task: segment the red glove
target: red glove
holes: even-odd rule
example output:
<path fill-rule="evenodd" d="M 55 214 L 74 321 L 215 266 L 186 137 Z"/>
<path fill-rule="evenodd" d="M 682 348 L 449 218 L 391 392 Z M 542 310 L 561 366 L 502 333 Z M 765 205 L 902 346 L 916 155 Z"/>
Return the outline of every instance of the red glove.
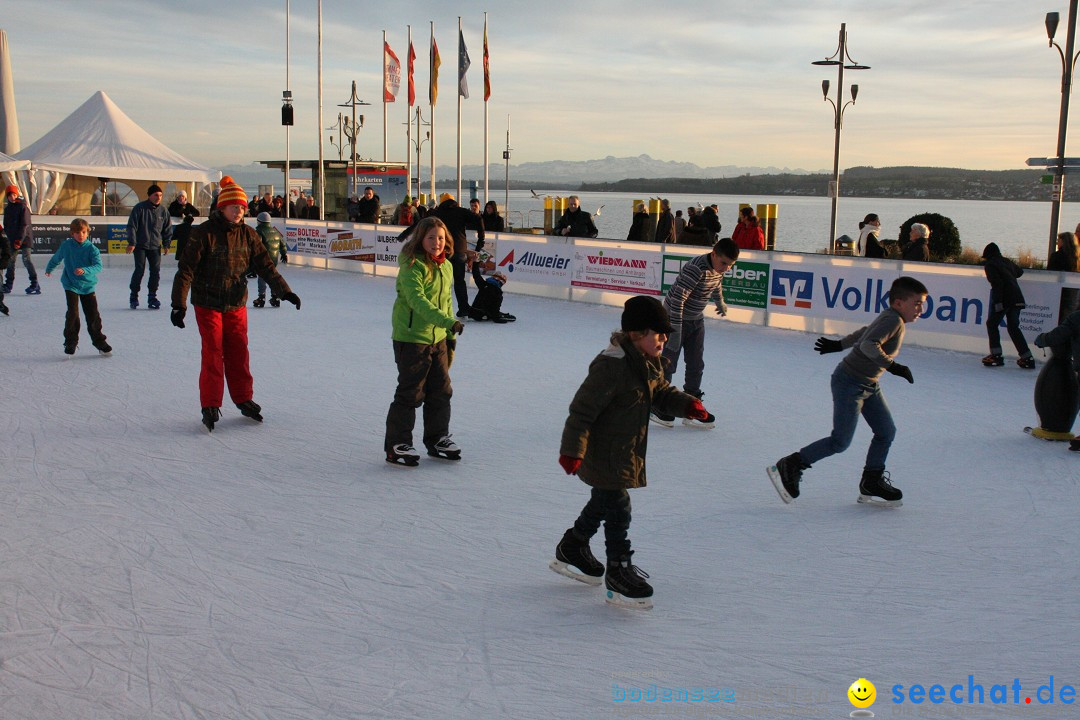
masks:
<path fill-rule="evenodd" d="M 686 417 L 691 419 L 706 420 L 709 414 L 699 399 L 694 399 L 690 405 L 689 409 L 687 410 Z"/>
<path fill-rule="evenodd" d="M 568 475 L 576 475 L 582 463 L 581 459 L 564 455 L 560 455 L 559 459 L 559 463 Z"/>

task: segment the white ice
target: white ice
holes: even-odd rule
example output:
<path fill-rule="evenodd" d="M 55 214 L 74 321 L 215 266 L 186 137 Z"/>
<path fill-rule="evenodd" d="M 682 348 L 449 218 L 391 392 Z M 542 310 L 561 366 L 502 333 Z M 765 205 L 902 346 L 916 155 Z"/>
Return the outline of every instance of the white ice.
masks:
<path fill-rule="evenodd" d="M 55 274 L 38 297 L 8 296 L 12 314 L 0 326 L 0 716 L 5 720 L 177 718 L 350 718 L 847 717 L 847 686 L 862 676 L 878 686 L 877 716 L 920 711 L 932 717 L 1030 717 L 1039 684 L 1080 685 L 1079 453 L 1024 435 L 1022 426 L 1036 424 L 1032 398 L 1036 374 L 1016 367 L 982 368 L 977 356 L 906 346 L 900 359 L 914 370 L 914 386 L 886 374 L 882 384 L 900 429 L 888 465 L 905 503 L 898 511 L 856 505 L 857 482 L 870 432 L 861 425 L 850 451 L 814 465 L 794 506 L 783 505 L 766 476 L 764 466 L 829 432 L 831 413 L 828 378 L 840 356 L 819 357 L 810 334 L 714 321 L 707 328 L 705 404 L 718 418 L 716 430 L 650 428 L 649 487 L 632 492 L 634 561 L 652 575 L 656 608 L 646 612 L 605 605 L 602 592 L 549 571 L 555 544 L 587 499 L 588 488 L 556 464 L 567 404 L 620 317 L 617 308 L 507 295 L 516 324 L 468 324 L 455 360 L 452 431 L 465 456 L 459 464 L 425 458 L 415 470 L 392 467 L 383 461 L 382 433 L 396 378 L 388 331 L 394 280 L 325 270 L 283 268 L 304 306 L 249 310 L 254 392 L 267 420 L 261 425 L 241 417 L 226 397 L 223 419 L 211 435 L 201 426 L 198 399 L 199 336 L 190 313 L 185 331 L 170 326 L 168 311 L 127 310 L 128 266 L 105 269 L 98 293 L 113 357 L 99 357 L 84 334 L 74 359 L 62 353 L 63 295 Z M 892 704 L 891 686 L 965 684 L 969 675 L 986 689 L 1019 679 L 1033 705 L 982 706 Z M 618 692 L 653 687 L 717 690 L 729 701 L 620 702 Z M 1080 715 L 1057 699 L 1052 717 Z M 592 549 L 603 558 L 602 532 Z M 163 270 L 165 298 L 173 272 Z"/>

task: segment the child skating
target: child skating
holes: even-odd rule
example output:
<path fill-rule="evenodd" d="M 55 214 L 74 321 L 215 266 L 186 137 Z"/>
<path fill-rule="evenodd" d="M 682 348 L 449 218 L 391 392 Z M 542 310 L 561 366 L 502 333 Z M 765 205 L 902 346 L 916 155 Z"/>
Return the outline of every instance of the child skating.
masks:
<path fill-rule="evenodd" d="M 663 305 L 655 298 L 639 295 L 626 301 L 621 320 L 621 330 L 612 335 L 610 345 L 591 362 L 588 375 L 573 398 L 562 435 L 559 462 L 567 474 L 575 474 L 592 489 L 591 496 L 571 529 L 567 529 L 557 546 L 551 570 L 591 585 L 598 585 L 604 577 L 609 603 L 638 608 L 651 608 L 653 589 L 645 580 L 648 575 L 632 564 L 628 531 L 632 515 L 628 489 L 646 486 L 645 459 L 651 408 L 683 417 L 703 419 L 709 415 L 699 400 L 671 386 L 665 379 L 660 356 L 672 328 Z M 592 555 L 588 542 L 604 523 L 607 562 L 606 568 Z"/>
<path fill-rule="evenodd" d="M 64 351 L 68 356 L 75 353 L 79 338 L 80 328 L 79 304 L 86 318 L 87 329 L 94 347 L 103 355 L 111 354 L 112 349 L 104 335 L 95 292 L 98 274 L 102 267 L 99 250 L 88 240 L 89 226 L 85 220 L 76 217 L 70 224 L 70 237 L 63 242 L 49 261 L 45 270 L 46 277 L 50 277 L 53 270 L 60 264 L 64 265 L 61 283 L 66 295 L 67 309 L 64 332 Z"/>
<path fill-rule="evenodd" d="M 895 436 L 896 428 L 879 384 L 882 373 L 888 372 L 914 383 L 910 368 L 896 362 L 907 324 L 914 322 L 922 314 L 928 291 L 920 281 L 911 277 L 900 277 L 893 282 L 889 294 L 889 307 L 868 325 L 839 340 L 819 338 L 814 347 L 821 355 L 852 348 L 832 373 L 833 421 L 832 433 L 781 459 L 766 470 L 782 501 L 790 503 L 799 496 L 802 473 L 816 462 L 848 449 L 854 435 L 858 419 L 861 414 L 874 432 L 860 481 L 858 502 L 898 508 L 902 503 L 902 492 L 893 486 L 885 470 L 888 451 Z"/>

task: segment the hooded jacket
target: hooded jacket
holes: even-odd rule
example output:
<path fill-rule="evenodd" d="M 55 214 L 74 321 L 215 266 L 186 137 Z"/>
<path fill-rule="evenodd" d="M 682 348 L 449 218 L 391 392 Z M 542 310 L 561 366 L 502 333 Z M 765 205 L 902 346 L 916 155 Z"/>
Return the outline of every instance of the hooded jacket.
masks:
<path fill-rule="evenodd" d="M 1002 255 L 996 243 L 989 243 L 984 249 L 982 254 L 985 275 L 991 286 L 990 304 L 994 310 L 999 303 L 1006 311 L 1012 308 L 1026 308 L 1026 302 L 1017 280 L 1023 274 L 1023 270 L 1016 263 Z"/>

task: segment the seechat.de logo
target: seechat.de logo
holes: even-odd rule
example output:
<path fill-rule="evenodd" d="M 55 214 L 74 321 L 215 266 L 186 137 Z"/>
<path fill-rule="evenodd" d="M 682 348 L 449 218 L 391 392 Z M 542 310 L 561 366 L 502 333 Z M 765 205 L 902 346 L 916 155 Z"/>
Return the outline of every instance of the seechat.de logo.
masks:
<path fill-rule="evenodd" d="M 770 301 L 771 305 L 790 306 L 807 309 L 812 308 L 812 301 L 814 274 L 810 272 L 779 269 L 774 269 L 771 280 Z"/>

